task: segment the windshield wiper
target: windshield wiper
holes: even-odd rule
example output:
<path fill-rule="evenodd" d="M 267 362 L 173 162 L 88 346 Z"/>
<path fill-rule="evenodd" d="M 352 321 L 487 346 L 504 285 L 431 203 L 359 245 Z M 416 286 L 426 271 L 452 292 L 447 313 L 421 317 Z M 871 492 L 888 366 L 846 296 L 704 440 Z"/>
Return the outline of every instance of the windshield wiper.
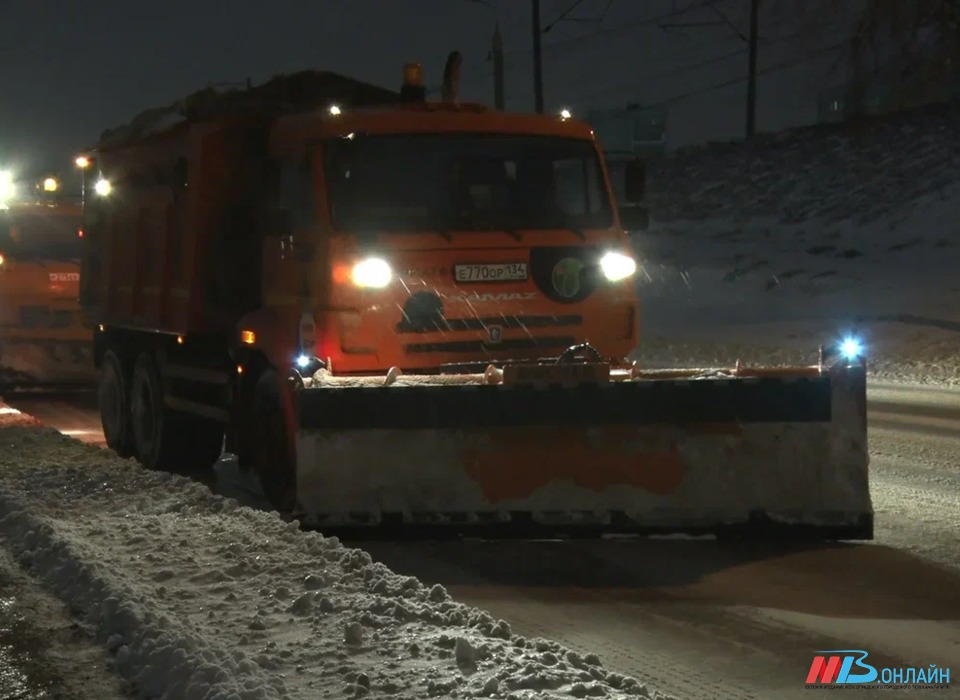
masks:
<path fill-rule="evenodd" d="M 550 223 L 554 224 L 550 227 L 554 228 L 567 230 L 577 236 L 580 240 L 585 241 L 587 240 L 587 234 L 582 228 L 573 226 L 568 224 L 564 221 Z"/>

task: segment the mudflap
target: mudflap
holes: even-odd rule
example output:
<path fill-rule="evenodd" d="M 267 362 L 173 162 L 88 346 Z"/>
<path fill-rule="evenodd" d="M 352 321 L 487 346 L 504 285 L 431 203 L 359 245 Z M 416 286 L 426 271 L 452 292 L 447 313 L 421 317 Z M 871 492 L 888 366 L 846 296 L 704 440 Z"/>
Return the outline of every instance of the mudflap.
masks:
<path fill-rule="evenodd" d="M 593 536 L 608 534 L 757 534 L 831 540 L 872 540 L 873 510 L 869 491 L 865 364 L 857 362 L 817 368 L 808 374 L 770 369 L 760 376 L 700 375 L 669 379 L 641 379 L 589 385 L 532 387 L 477 384 L 305 388 L 300 394 L 300 425 L 296 439 L 298 514 L 303 523 L 330 530 L 418 536 L 451 534 L 486 537 Z"/>

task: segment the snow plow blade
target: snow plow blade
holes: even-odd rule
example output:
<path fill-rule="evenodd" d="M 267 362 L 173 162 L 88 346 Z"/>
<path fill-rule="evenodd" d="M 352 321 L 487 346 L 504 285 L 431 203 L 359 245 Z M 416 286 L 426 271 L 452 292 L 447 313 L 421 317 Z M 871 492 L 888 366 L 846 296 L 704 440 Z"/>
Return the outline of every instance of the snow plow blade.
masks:
<path fill-rule="evenodd" d="M 97 379 L 89 340 L 70 340 L 19 337 L 15 338 L 0 338 L 0 391 L 7 392 L 45 390 L 93 389 L 96 385 Z"/>
<path fill-rule="evenodd" d="M 660 371 L 616 370 L 602 364 L 568 364 L 566 370 L 509 366 L 474 375 L 355 379 L 315 376 L 298 393 L 297 474 L 298 518 L 321 529 L 380 530 L 395 536 L 406 532 L 507 537 L 685 534 L 754 535 L 868 540 L 873 538 L 873 512 L 869 490 L 866 421 L 866 368 L 862 359 L 851 362 L 827 359 L 822 352 L 818 366 Z"/>

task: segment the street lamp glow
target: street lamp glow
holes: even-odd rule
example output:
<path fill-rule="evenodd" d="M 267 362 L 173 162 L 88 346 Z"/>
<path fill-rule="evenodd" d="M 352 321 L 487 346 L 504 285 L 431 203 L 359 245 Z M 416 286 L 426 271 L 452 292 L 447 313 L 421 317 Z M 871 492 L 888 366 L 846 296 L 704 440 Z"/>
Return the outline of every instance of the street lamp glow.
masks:
<path fill-rule="evenodd" d="M 0 203 L 5 203 L 7 200 L 12 199 L 15 193 L 15 185 L 12 172 L 5 170 L 0 170 Z"/>
<path fill-rule="evenodd" d="M 90 165 L 90 161 L 88 157 L 82 156 L 78 156 L 75 160 L 75 164 L 78 168 L 83 169 L 87 169 Z"/>

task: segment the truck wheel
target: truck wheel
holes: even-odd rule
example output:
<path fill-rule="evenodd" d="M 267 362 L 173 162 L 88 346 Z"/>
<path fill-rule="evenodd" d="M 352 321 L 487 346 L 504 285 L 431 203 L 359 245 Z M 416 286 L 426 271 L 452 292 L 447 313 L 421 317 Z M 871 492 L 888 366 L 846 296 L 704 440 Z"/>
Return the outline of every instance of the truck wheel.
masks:
<path fill-rule="evenodd" d="M 124 375 L 121 361 L 114 351 L 108 350 L 102 359 L 98 391 L 98 402 L 100 410 L 102 427 L 107 445 L 121 457 L 128 458 L 134 454 L 134 438 L 130 418 L 130 395 L 127 379 Z"/>
<path fill-rule="evenodd" d="M 155 361 L 146 352 L 138 358 L 133 374 L 130 407 L 134 438 L 138 460 L 148 468 L 183 473 L 210 469 L 218 460 L 222 452 L 224 430 L 222 425 L 210 420 L 177 413 L 164 405 L 160 374 Z"/>
<path fill-rule="evenodd" d="M 166 431 L 162 389 L 156 364 L 149 354 L 143 352 L 137 359 L 132 378 L 130 409 L 131 419 L 137 456 L 139 461 L 148 468 L 157 469 L 168 463 L 165 447 L 170 438 L 165 435 Z"/>
<path fill-rule="evenodd" d="M 250 456 L 249 463 L 257 474 L 265 494 L 273 506 L 281 513 L 289 513 L 294 510 L 296 499 L 296 467 L 290 453 L 288 442 L 284 407 L 281 398 L 281 388 L 276 370 L 267 369 L 260 376 L 255 387 L 252 399 L 252 422 L 249 444 Z"/>

